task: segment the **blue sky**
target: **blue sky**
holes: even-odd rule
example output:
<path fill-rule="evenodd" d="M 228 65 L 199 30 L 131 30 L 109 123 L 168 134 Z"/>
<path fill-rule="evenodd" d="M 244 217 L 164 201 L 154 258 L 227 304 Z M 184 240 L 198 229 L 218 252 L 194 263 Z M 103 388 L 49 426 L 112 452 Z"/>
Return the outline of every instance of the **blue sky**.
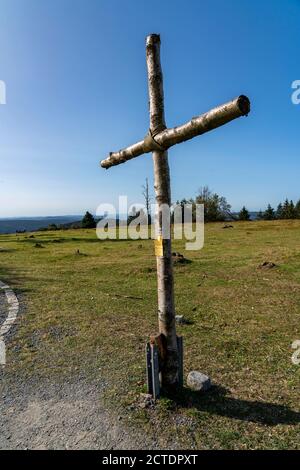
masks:
<path fill-rule="evenodd" d="M 291 83 L 300 78 L 299 49 L 300 0 L 215 0 L 210 1 L 80 0 L 0 0 L 0 80 L 5 81 L 7 89 L 7 104 L 0 107 L 0 216 L 79 214 L 88 209 L 94 212 L 99 203 L 116 202 L 119 194 L 127 194 L 131 202 L 142 202 L 141 187 L 146 177 L 153 183 L 152 161 L 150 153 L 107 171 L 99 168 L 99 160 L 111 152 L 141 139 L 148 130 L 148 103 L 144 37 L 151 32 L 161 33 L 167 125 L 171 127 L 242 94 L 248 95 L 252 103 L 251 114 L 212 132 L 170 149 L 169 154 L 173 200 L 193 196 L 199 187 L 206 184 L 227 198 L 235 210 L 245 204 L 251 211 L 263 208 L 268 201 L 275 205 L 284 198 L 300 199 L 299 178 L 300 169 L 299 146 L 300 107 L 291 103 Z"/>

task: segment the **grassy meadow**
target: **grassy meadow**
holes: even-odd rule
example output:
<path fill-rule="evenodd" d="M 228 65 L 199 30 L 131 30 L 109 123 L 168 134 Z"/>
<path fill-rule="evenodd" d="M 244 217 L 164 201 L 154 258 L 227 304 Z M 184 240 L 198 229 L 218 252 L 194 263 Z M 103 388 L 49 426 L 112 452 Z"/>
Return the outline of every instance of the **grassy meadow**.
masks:
<path fill-rule="evenodd" d="M 271 449 L 300 448 L 300 409 L 299 405 L 300 367 L 292 363 L 292 342 L 300 337 L 300 221 L 237 222 L 232 229 L 223 230 L 223 223 L 207 224 L 205 228 L 205 247 L 200 251 L 185 251 L 183 241 L 175 241 L 172 250 L 182 252 L 192 263 L 175 266 L 176 313 L 184 315 L 189 322 L 178 327 L 178 334 L 184 335 L 184 359 L 185 375 L 193 369 L 209 374 L 215 386 L 205 396 L 185 390 L 177 396 L 161 399 L 153 409 L 139 407 L 140 394 L 145 392 L 145 344 L 150 334 L 157 332 L 156 265 L 152 240 L 122 241 L 98 241 L 94 230 L 76 230 L 0 235 L 0 279 L 14 288 L 22 303 L 21 315 L 14 333 L 8 342 L 6 374 L 39 380 L 49 376 L 52 381 L 68 380 L 83 376 L 92 382 L 98 379 L 106 382 L 104 396 L 107 404 L 124 422 L 156 435 L 160 446 L 207 449 L 243 449 L 266 448 Z M 265 260 L 277 264 L 271 269 L 258 268 Z"/>

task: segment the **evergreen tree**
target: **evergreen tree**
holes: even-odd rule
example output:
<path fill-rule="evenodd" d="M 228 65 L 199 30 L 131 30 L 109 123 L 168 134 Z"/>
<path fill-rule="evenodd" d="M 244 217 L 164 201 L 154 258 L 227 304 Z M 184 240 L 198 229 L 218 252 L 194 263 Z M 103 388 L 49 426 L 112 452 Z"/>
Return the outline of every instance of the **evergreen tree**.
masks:
<path fill-rule="evenodd" d="M 278 208 L 277 206 L 276 217 L 278 219 L 282 219 L 283 217 L 283 208 L 282 203 L 279 203 Z"/>
<path fill-rule="evenodd" d="M 291 200 L 289 204 L 289 219 L 295 219 L 296 217 L 296 212 L 294 202 Z"/>
<path fill-rule="evenodd" d="M 239 220 L 242 221 L 248 221 L 250 220 L 250 216 L 249 212 L 244 205 L 243 207 L 239 213 Z"/>
<path fill-rule="evenodd" d="M 282 218 L 285 219 L 292 219 L 296 217 L 295 205 L 294 204 L 292 200 L 290 201 L 287 199 L 286 199 L 283 205 L 282 210 Z"/>
<path fill-rule="evenodd" d="M 298 219 L 300 219 L 300 200 L 296 203 L 295 208 L 295 217 Z"/>
<path fill-rule="evenodd" d="M 87 211 L 81 222 L 82 228 L 95 228 L 96 226 L 96 222 L 93 216 L 90 212 Z"/>
<path fill-rule="evenodd" d="M 274 220 L 276 217 L 274 209 L 272 208 L 270 204 L 268 204 L 267 208 L 263 215 L 263 219 L 266 220 Z"/>
<path fill-rule="evenodd" d="M 286 199 L 283 205 L 282 210 L 282 218 L 284 219 L 288 219 L 289 217 L 289 203 L 288 199 Z"/>

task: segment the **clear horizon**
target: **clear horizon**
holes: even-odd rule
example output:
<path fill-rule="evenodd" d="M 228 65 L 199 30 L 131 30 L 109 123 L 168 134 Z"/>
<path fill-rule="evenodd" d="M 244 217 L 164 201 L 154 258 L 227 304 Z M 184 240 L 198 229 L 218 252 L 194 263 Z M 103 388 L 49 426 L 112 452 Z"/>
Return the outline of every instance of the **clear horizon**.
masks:
<path fill-rule="evenodd" d="M 151 155 L 143 156 L 107 171 L 100 168 L 98 163 L 111 151 L 120 149 L 143 138 L 149 127 L 145 45 L 145 36 L 153 32 L 161 34 L 167 126 L 171 127 L 182 123 L 241 94 L 246 94 L 251 100 L 251 112 L 247 118 L 242 118 L 208 134 L 171 148 L 169 152 L 173 201 L 195 196 L 199 187 L 207 185 L 215 192 L 226 197 L 235 213 L 244 205 L 252 212 L 264 210 L 269 202 L 274 208 L 285 199 L 299 200 L 299 126 L 300 106 L 292 103 L 292 83 L 300 77 L 298 60 L 300 4 L 297 0 L 240 1 L 236 0 L 205 2 L 191 0 L 187 8 L 178 0 L 172 1 L 172 7 L 166 2 L 153 1 L 151 11 L 146 0 L 123 2 L 119 0 L 103 1 L 63 0 L 50 2 L 1 0 L 0 30 L 0 82 L 6 85 L 6 104 L 0 104 L 0 167 L 0 218 L 45 217 L 83 214 L 87 209 L 94 214 L 99 204 L 105 202 L 116 204 L 119 194 L 127 194 L 131 202 L 143 202 L 141 187 L 147 177 L 153 188 L 153 172 Z"/>

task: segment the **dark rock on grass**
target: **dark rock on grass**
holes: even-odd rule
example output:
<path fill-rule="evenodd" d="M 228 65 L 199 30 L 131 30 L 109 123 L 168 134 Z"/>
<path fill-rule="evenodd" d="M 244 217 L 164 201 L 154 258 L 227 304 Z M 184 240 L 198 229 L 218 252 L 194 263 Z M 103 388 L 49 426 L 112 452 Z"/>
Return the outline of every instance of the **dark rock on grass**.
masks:
<path fill-rule="evenodd" d="M 40 243 L 35 243 L 34 248 L 44 248 L 44 246 Z"/>
<path fill-rule="evenodd" d="M 184 258 L 184 257 L 181 253 L 177 252 L 172 252 L 172 257 Z"/>
<path fill-rule="evenodd" d="M 176 323 L 184 325 L 183 324 L 189 325 L 187 324 L 193 324 L 193 322 L 187 319 L 182 315 L 176 315 L 175 318 Z"/>
<path fill-rule="evenodd" d="M 173 264 L 175 265 L 178 264 L 187 264 L 191 263 L 191 260 L 189 260 L 182 255 L 181 253 L 177 252 L 173 252 L 172 255 Z"/>
<path fill-rule="evenodd" d="M 156 272 L 156 269 L 152 267 L 148 267 L 147 269 L 146 267 L 146 272 L 148 273 L 152 273 Z"/>
<path fill-rule="evenodd" d="M 75 255 L 80 256 L 88 256 L 84 253 L 80 252 L 80 251 L 78 248 L 75 252 Z"/>
<path fill-rule="evenodd" d="M 226 224 L 221 228 L 225 229 L 234 228 L 234 226 L 229 224 Z"/>
<path fill-rule="evenodd" d="M 261 269 L 271 269 L 277 267 L 277 265 L 275 263 L 267 261 L 266 261 L 259 265 L 260 270 Z"/>

